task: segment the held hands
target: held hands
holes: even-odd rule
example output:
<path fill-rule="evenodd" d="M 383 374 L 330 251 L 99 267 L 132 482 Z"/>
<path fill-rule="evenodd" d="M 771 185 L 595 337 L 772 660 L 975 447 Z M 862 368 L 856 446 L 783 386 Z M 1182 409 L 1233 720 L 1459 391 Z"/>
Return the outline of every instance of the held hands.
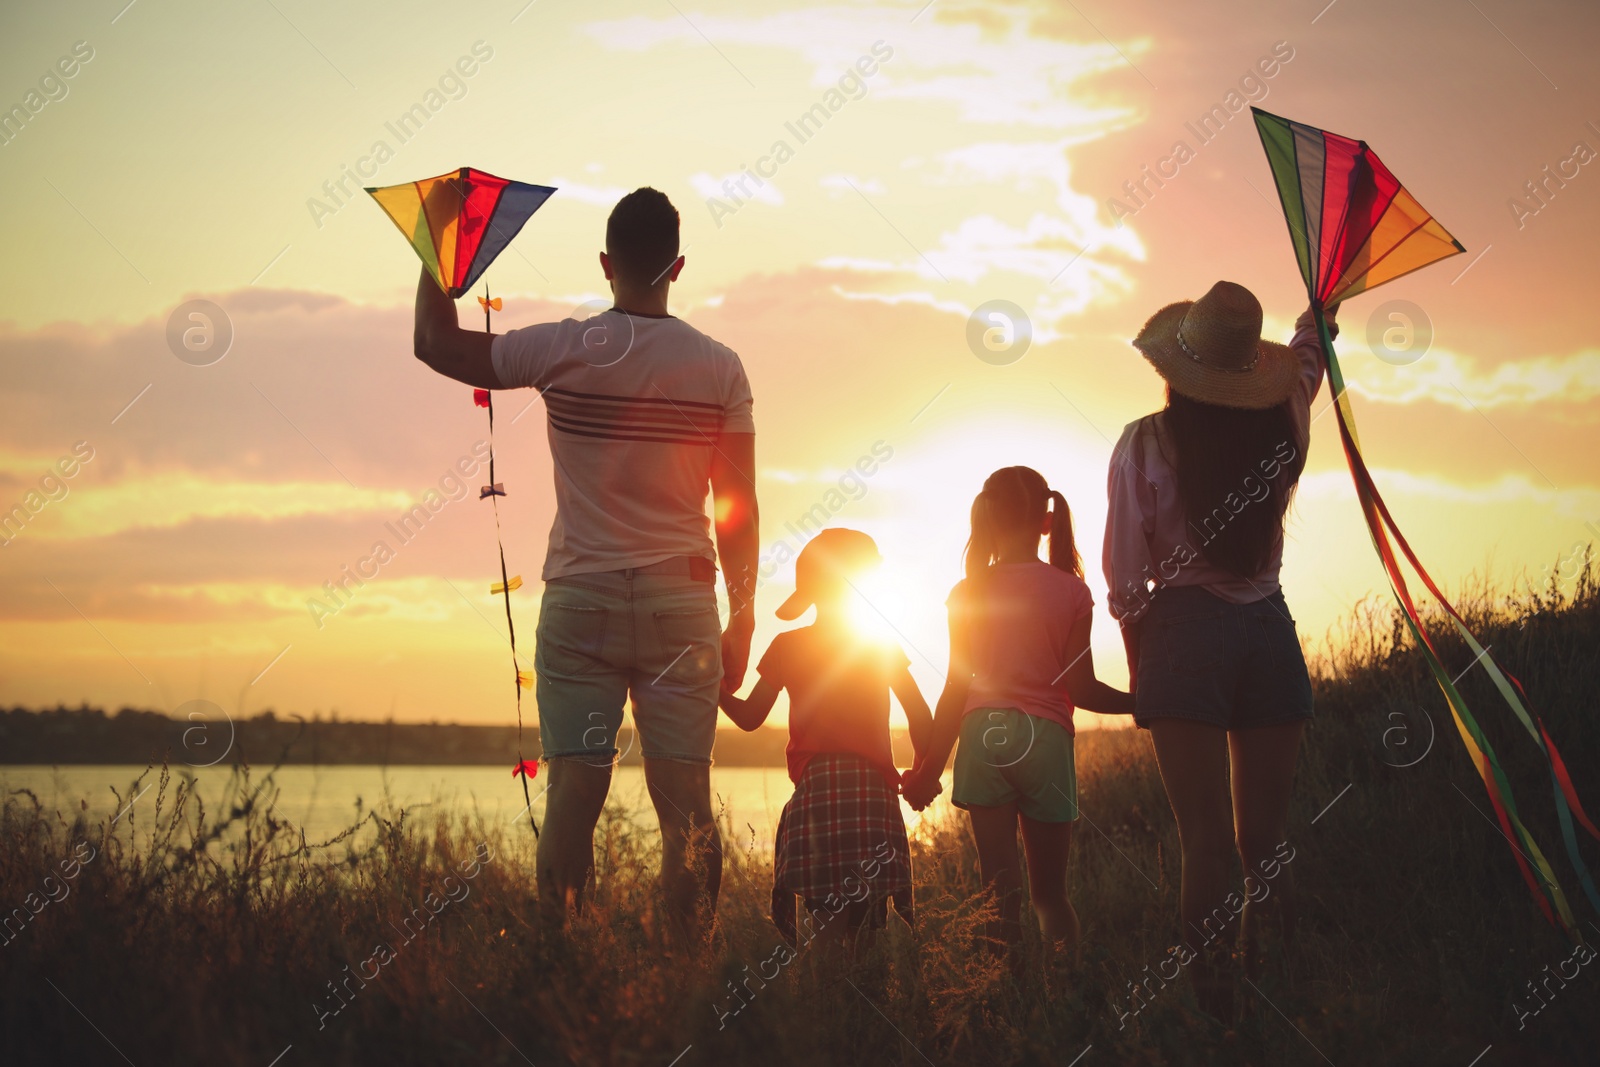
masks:
<path fill-rule="evenodd" d="M 914 811 L 923 811 L 943 790 L 939 775 L 920 762 L 909 771 L 903 773 L 901 777 L 901 794 Z"/>
<path fill-rule="evenodd" d="M 736 693 L 742 686 L 748 666 L 754 627 L 754 615 L 749 609 L 730 614 L 728 626 L 721 636 L 721 656 L 723 667 L 722 691 L 731 694 Z"/>

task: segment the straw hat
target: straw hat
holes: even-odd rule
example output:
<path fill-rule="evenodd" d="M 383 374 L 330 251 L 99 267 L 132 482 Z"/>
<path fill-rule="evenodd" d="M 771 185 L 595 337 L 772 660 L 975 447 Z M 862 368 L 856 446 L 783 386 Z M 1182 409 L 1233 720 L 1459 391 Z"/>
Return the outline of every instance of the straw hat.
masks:
<path fill-rule="evenodd" d="M 1243 409 L 1267 409 L 1287 400 L 1300 373 L 1299 360 L 1289 347 L 1260 339 L 1263 315 L 1260 303 L 1248 289 L 1235 283 L 1220 280 L 1199 300 L 1174 303 L 1156 312 L 1132 342 L 1175 391 L 1195 400 L 1219 406 Z"/>

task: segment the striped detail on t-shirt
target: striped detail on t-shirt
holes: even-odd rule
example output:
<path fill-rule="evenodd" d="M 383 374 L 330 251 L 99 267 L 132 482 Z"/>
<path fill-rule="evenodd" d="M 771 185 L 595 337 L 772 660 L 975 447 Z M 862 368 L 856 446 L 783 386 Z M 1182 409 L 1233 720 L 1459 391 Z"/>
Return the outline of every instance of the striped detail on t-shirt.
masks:
<path fill-rule="evenodd" d="M 722 404 L 670 399 L 666 397 L 634 397 L 586 393 L 550 387 L 543 393 L 551 427 L 566 434 L 612 440 L 713 446 L 722 427 L 723 409 Z"/>

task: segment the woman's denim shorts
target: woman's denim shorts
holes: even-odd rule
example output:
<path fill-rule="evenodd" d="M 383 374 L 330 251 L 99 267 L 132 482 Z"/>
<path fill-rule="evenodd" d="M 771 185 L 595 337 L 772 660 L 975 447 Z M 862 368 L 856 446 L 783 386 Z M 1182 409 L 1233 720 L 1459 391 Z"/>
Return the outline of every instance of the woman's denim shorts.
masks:
<path fill-rule="evenodd" d="M 1209 723 L 1225 729 L 1240 729 L 1312 718 L 1313 697 L 1307 668 L 1293 621 L 1281 592 L 1245 605 L 1225 601 L 1199 586 L 1169 586 L 1156 591 L 1142 624 L 1134 722 L 1143 727 L 1152 719 L 1176 718 Z"/>

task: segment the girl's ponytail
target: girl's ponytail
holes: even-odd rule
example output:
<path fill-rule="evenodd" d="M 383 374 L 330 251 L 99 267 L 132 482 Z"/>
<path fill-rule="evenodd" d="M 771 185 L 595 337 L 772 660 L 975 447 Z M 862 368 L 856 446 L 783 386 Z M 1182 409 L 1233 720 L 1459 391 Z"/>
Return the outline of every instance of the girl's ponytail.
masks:
<path fill-rule="evenodd" d="M 1053 566 L 1082 579 L 1082 560 L 1075 542 L 1071 512 L 1064 495 L 1054 490 L 1047 490 L 1050 506 L 1050 533 L 1049 562 Z"/>

